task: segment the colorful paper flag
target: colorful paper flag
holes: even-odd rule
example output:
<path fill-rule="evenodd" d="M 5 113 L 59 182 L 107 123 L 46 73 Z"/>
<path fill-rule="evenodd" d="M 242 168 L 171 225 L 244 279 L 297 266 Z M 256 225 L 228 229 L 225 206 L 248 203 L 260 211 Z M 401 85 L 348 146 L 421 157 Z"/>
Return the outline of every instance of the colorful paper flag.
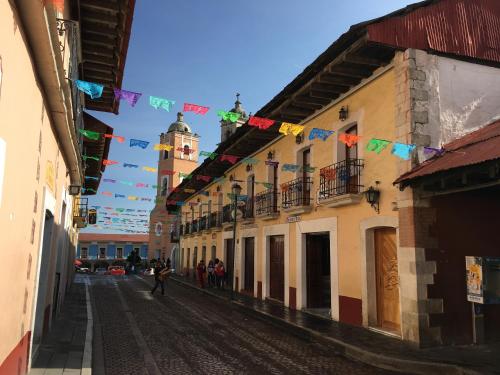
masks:
<path fill-rule="evenodd" d="M 87 180 L 93 180 L 98 181 L 99 179 L 98 177 L 88 176 L 83 177 Z"/>
<path fill-rule="evenodd" d="M 119 163 L 119 162 L 111 160 L 104 159 L 102 162 L 102 164 L 107 166 L 110 165 L 114 165 Z"/>
<path fill-rule="evenodd" d="M 275 186 L 271 183 L 264 182 L 262 183 L 265 188 L 267 189 L 271 189 Z"/>
<path fill-rule="evenodd" d="M 137 168 L 140 166 L 133 164 L 125 163 L 124 162 L 123 167 L 128 168 L 126 167 L 131 168 Z"/>
<path fill-rule="evenodd" d="M 220 157 L 220 161 L 227 161 L 232 164 L 234 165 L 238 160 L 240 157 L 232 155 L 222 154 Z"/>
<path fill-rule="evenodd" d="M 123 143 L 125 140 L 125 138 L 121 136 L 118 136 L 110 134 L 104 134 L 102 135 L 106 138 L 115 138 L 119 143 Z"/>
<path fill-rule="evenodd" d="M 440 149 L 429 147 L 424 147 L 424 155 L 428 156 L 434 156 L 443 154 L 445 151 L 445 149 L 441 148 Z"/>
<path fill-rule="evenodd" d="M 175 101 L 162 98 L 158 97 L 150 96 L 150 105 L 156 109 L 162 108 L 168 112 L 170 112 L 170 111 L 172 107 L 175 103 Z"/>
<path fill-rule="evenodd" d="M 199 180 L 205 181 L 206 182 L 210 182 L 211 178 L 211 176 L 200 175 L 196 175 L 196 179 Z"/>
<path fill-rule="evenodd" d="M 99 163 L 100 159 L 99 157 L 92 156 L 82 155 L 82 159 L 85 161 L 89 159 L 92 160 L 98 161 Z"/>
<path fill-rule="evenodd" d="M 157 169 L 155 168 L 144 166 L 146 167 L 141 168 L 145 171 L 156 173 L 157 171 Z"/>
<path fill-rule="evenodd" d="M 279 162 L 270 160 L 266 160 L 265 163 L 266 165 L 271 166 L 275 166 L 279 165 Z"/>
<path fill-rule="evenodd" d="M 298 171 L 300 167 L 299 165 L 289 164 L 283 164 L 282 167 L 282 171 L 285 172 L 296 172 Z"/>
<path fill-rule="evenodd" d="M 368 143 L 366 148 L 368 151 L 372 151 L 378 153 L 376 154 L 380 154 L 391 142 L 386 140 L 378 139 L 371 139 Z"/>
<path fill-rule="evenodd" d="M 128 196 L 128 200 L 138 201 L 136 200 L 140 199 L 136 196 Z"/>
<path fill-rule="evenodd" d="M 242 159 L 242 163 L 249 165 L 255 165 L 259 163 L 259 159 L 249 157 Z"/>
<path fill-rule="evenodd" d="M 416 148 L 416 145 L 412 144 L 407 144 L 397 143 L 397 142 L 393 144 L 392 154 L 393 154 L 405 160 L 409 160 L 411 152 Z"/>
<path fill-rule="evenodd" d="M 345 144 L 346 144 L 346 146 L 350 148 L 351 147 L 357 143 L 361 137 L 362 136 L 360 136 L 353 134 L 352 134 L 343 133 L 339 135 L 339 141 Z"/>
<path fill-rule="evenodd" d="M 327 138 L 335 132 L 323 129 L 316 128 L 312 128 L 309 134 L 309 135 L 308 139 L 311 140 L 318 138 L 324 141 L 326 141 Z"/>
<path fill-rule="evenodd" d="M 104 178 L 103 181 L 106 182 L 112 183 L 116 183 L 116 180 L 114 179 Z"/>
<path fill-rule="evenodd" d="M 118 182 L 124 185 L 131 186 L 133 186 L 133 182 L 129 181 L 125 181 L 121 180 Z"/>
<path fill-rule="evenodd" d="M 222 120 L 226 121 L 235 122 L 241 117 L 241 114 L 239 113 L 222 111 L 222 110 L 217 112 L 217 115 L 222 118 Z"/>
<path fill-rule="evenodd" d="M 183 112 L 193 112 L 197 114 L 204 115 L 208 112 L 209 108 L 209 107 L 200 106 L 195 104 L 185 103 L 184 104 Z"/>
<path fill-rule="evenodd" d="M 275 121 L 270 119 L 262 118 L 254 116 L 250 116 L 248 123 L 250 126 L 254 126 L 257 127 L 262 130 L 266 130 L 267 129 L 275 123 Z"/>
<path fill-rule="evenodd" d="M 141 140 L 134 139 L 130 139 L 130 147 L 134 147 L 135 146 L 139 147 L 143 149 L 147 148 L 147 147 L 149 144 L 149 142 Z"/>
<path fill-rule="evenodd" d="M 112 192 L 105 191 L 101 193 L 103 195 L 112 197 L 113 196 Z"/>
<path fill-rule="evenodd" d="M 295 124 L 291 123 L 283 122 L 280 127 L 279 129 L 279 133 L 286 135 L 292 134 L 295 136 L 297 136 L 304 131 L 305 126 Z"/>
<path fill-rule="evenodd" d="M 185 180 L 188 180 L 192 178 L 192 175 L 191 174 L 187 174 L 180 172 L 179 173 L 179 177 Z"/>
<path fill-rule="evenodd" d="M 218 154 L 213 152 L 201 151 L 200 151 L 199 155 L 201 156 L 205 156 L 211 159 L 212 160 L 214 160 L 217 156 Z"/>
<path fill-rule="evenodd" d="M 195 152 L 195 150 L 193 149 L 191 149 L 187 147 L 178 147 L 176 150 L 180 152 L 187 153 L 189 152 L 191 154 Z"/>
<path fill-rule="evenodd" d="M 89 139 L 94 140 L 98 140 L 100 137 L 101 133 L 88 130 L 79 129 L 79 132 L 84 136 Z"/>
<path fill-rule="evenodd" d="M 127 196 L 120 194 L 115 194 L 115 198 L 124 198 Z"/>
<path fill-rule="evenodd" d="M 101 98 L 103 92 L 104 86 L 99 84 L 94 83 L 80 80 L 75 80 L 75 82 L 77 89 L 85 93 L 91 97 L 91 99 Z"/>
<path fill-rule="evenodd" d="M 174 146 L 170 145 L 162 144 L 155 144 L 154 146 L 154 150 L 158 151 L 162 151 L 163 150 L 168 152 L 172 150 Z"/>
<path fill-rule="evenodd" d="M 134 107 L 139 99 L 142 95 L 143 94 L 139 93 L 123 90 L 117 88 L 113 88 L 115 96 L 115 98 L 119 100 L 122 99 L 126 100 L 132 107 Z"/>

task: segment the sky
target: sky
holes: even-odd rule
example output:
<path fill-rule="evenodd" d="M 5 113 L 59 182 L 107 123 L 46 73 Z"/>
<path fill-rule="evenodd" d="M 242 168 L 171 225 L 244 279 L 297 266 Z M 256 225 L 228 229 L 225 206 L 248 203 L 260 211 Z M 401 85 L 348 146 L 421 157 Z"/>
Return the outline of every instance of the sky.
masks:
<path fill-rule="evenodd" d="M 113 139 L 108 159 L 157 168 L 158 152 L 153 150 L 152 145 L 159 142 L 159 136 L 174 121 L 184 102 L 211 107 L 207 115 L 185 114 L 185 121 L 201 136 L 199 150 L 212 151 L 220 140 L 220 126 L 216 111 L 233 109 L 236 92 L 241 93 L 240 100 L 247 112 L 255 113 L 277 94 L 352 25 L 384 15 L 407 5 L 412 0 L 312 0 L 305 2 L 293 0 L 137 0 L 122 89 L 144 94 L 134 108 L 122 101 L 118 115 L 89 111 L 94 116 L 114 128 L 114 134 L 123 136 L 128 140 L 121 144 Z M 97 195 L 89 197 L 89 205 L 150 211 L 154 207 L 155 189 L 131 187 L 117 183 L 104 183 L 103 178 L 145 183 L 151 185 L 156 184 L 156 173 L 114 165 L 106 167 Z M 175 100 L 176 103 L 170 112 L 155 109 L 149 105 L 149 95 Z M 151 198 L 152 203 L 102 196 L 104 191 L 120 194 Z M 144 150 L 138 147 L 130 148 L 127 141 L 131 138 L 149 141 L 150 145 Z M 119 231 L 106 229 L 100 230 L 88 227 L 83 232 L 115 233 Z"/>

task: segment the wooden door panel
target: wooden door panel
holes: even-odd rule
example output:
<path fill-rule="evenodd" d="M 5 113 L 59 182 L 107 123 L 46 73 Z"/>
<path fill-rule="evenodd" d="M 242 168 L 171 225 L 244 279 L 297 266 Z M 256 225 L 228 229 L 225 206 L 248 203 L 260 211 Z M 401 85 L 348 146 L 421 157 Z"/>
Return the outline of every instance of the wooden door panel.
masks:
<path fill-rule="evenodd" d="M 271 236 L 270 239 L 270 297 L 278 300 L 283 301 L 284 299 L 284 236 Z"/>
<path fill-rule="evenodd" d="M 306 239 L 306 269 L 307 277 L 306 275 L 307 285 L 307 307 L 311 308 L 322 307 L 322 269 L 321 254 L 322 250 L 321 245 L 315 236 L 308 235 Z"/>
<path fill-rule="evenodd" d="M 393 330 L 399 331 L 400 327 L 399 281 L 397 257 L 396 234 L 396 230 L 392 228 L 382 228 L 375 231 L 376 272 L 377 292 L 377 318 L 379 326 Z"/>
<path fill-rule="evenodd" d="M 245 238 L 245 273 L 244 288 L 246 291 L 253 292 L 254 286 L 254 238 L 253 237 L 249 238 Z"/>

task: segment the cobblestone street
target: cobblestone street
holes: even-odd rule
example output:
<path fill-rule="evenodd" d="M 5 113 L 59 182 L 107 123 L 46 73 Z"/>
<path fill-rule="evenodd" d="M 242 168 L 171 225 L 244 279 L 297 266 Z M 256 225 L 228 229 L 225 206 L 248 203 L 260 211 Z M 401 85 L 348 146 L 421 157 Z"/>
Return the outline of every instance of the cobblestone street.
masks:
<path fill-rule="evenodd" d="M 225 302 L 170 281 L 163 297 L 158 290 L 153 297 L 150 292 L 152 280 L 131 276 L 121 278 L 95 276 L 90 278 L 95 321 L 94 360 L 94 373 L 99 374 L 202 374 L 214 373 L 235 374 L 253 373 L 268 374 L 367 374 L 389 373 L 347 359 L 336 353 L 334 349 L 307 338 L 300 337 L 245 313 Z"/>

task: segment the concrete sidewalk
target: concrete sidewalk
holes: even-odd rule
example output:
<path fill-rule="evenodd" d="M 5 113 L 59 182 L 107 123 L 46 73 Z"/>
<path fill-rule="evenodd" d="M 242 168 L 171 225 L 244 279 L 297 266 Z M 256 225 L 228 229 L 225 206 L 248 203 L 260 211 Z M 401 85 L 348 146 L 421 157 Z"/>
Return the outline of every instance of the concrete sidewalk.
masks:
<path fill-rule="evenodd" d="M 490 345 L 442 347 L 423 349 L 418 349 L 401 340 L 380 334 L 361 327 L 352 326 L 312 315 L 301 311 L 291 310 L 281 305 L 256 299 L 236 292 L 233 303 L 239 306 L 257 317 L 270 320 L 284 328 L 301 331 L 309 334 L 317 339 L 336 345 L 342 353 L 346 356 L 377 367 L 406 373 L 419 374 L 500 374 L 500 343 Z M 229 290 L 200 289 L 192 277 L 187 278 L 178 276 L 173 276 L 172 280 L 189 287 L 196 288 L 201 292 L 225 299 L 229 299 Z"/>
<path fill-rule="evenodd" d="M 64 301 L 60 315 L 56 319 L 48 335 L 43 341 L 40 347 L 38 355 L 31 368 L 30 375 L 91 375 L 92 326 L 91 319 L 93 314 L 88 311 L 90 304 L 86 276 L 76 275 L 75 279 L 68 292 Z"/>

